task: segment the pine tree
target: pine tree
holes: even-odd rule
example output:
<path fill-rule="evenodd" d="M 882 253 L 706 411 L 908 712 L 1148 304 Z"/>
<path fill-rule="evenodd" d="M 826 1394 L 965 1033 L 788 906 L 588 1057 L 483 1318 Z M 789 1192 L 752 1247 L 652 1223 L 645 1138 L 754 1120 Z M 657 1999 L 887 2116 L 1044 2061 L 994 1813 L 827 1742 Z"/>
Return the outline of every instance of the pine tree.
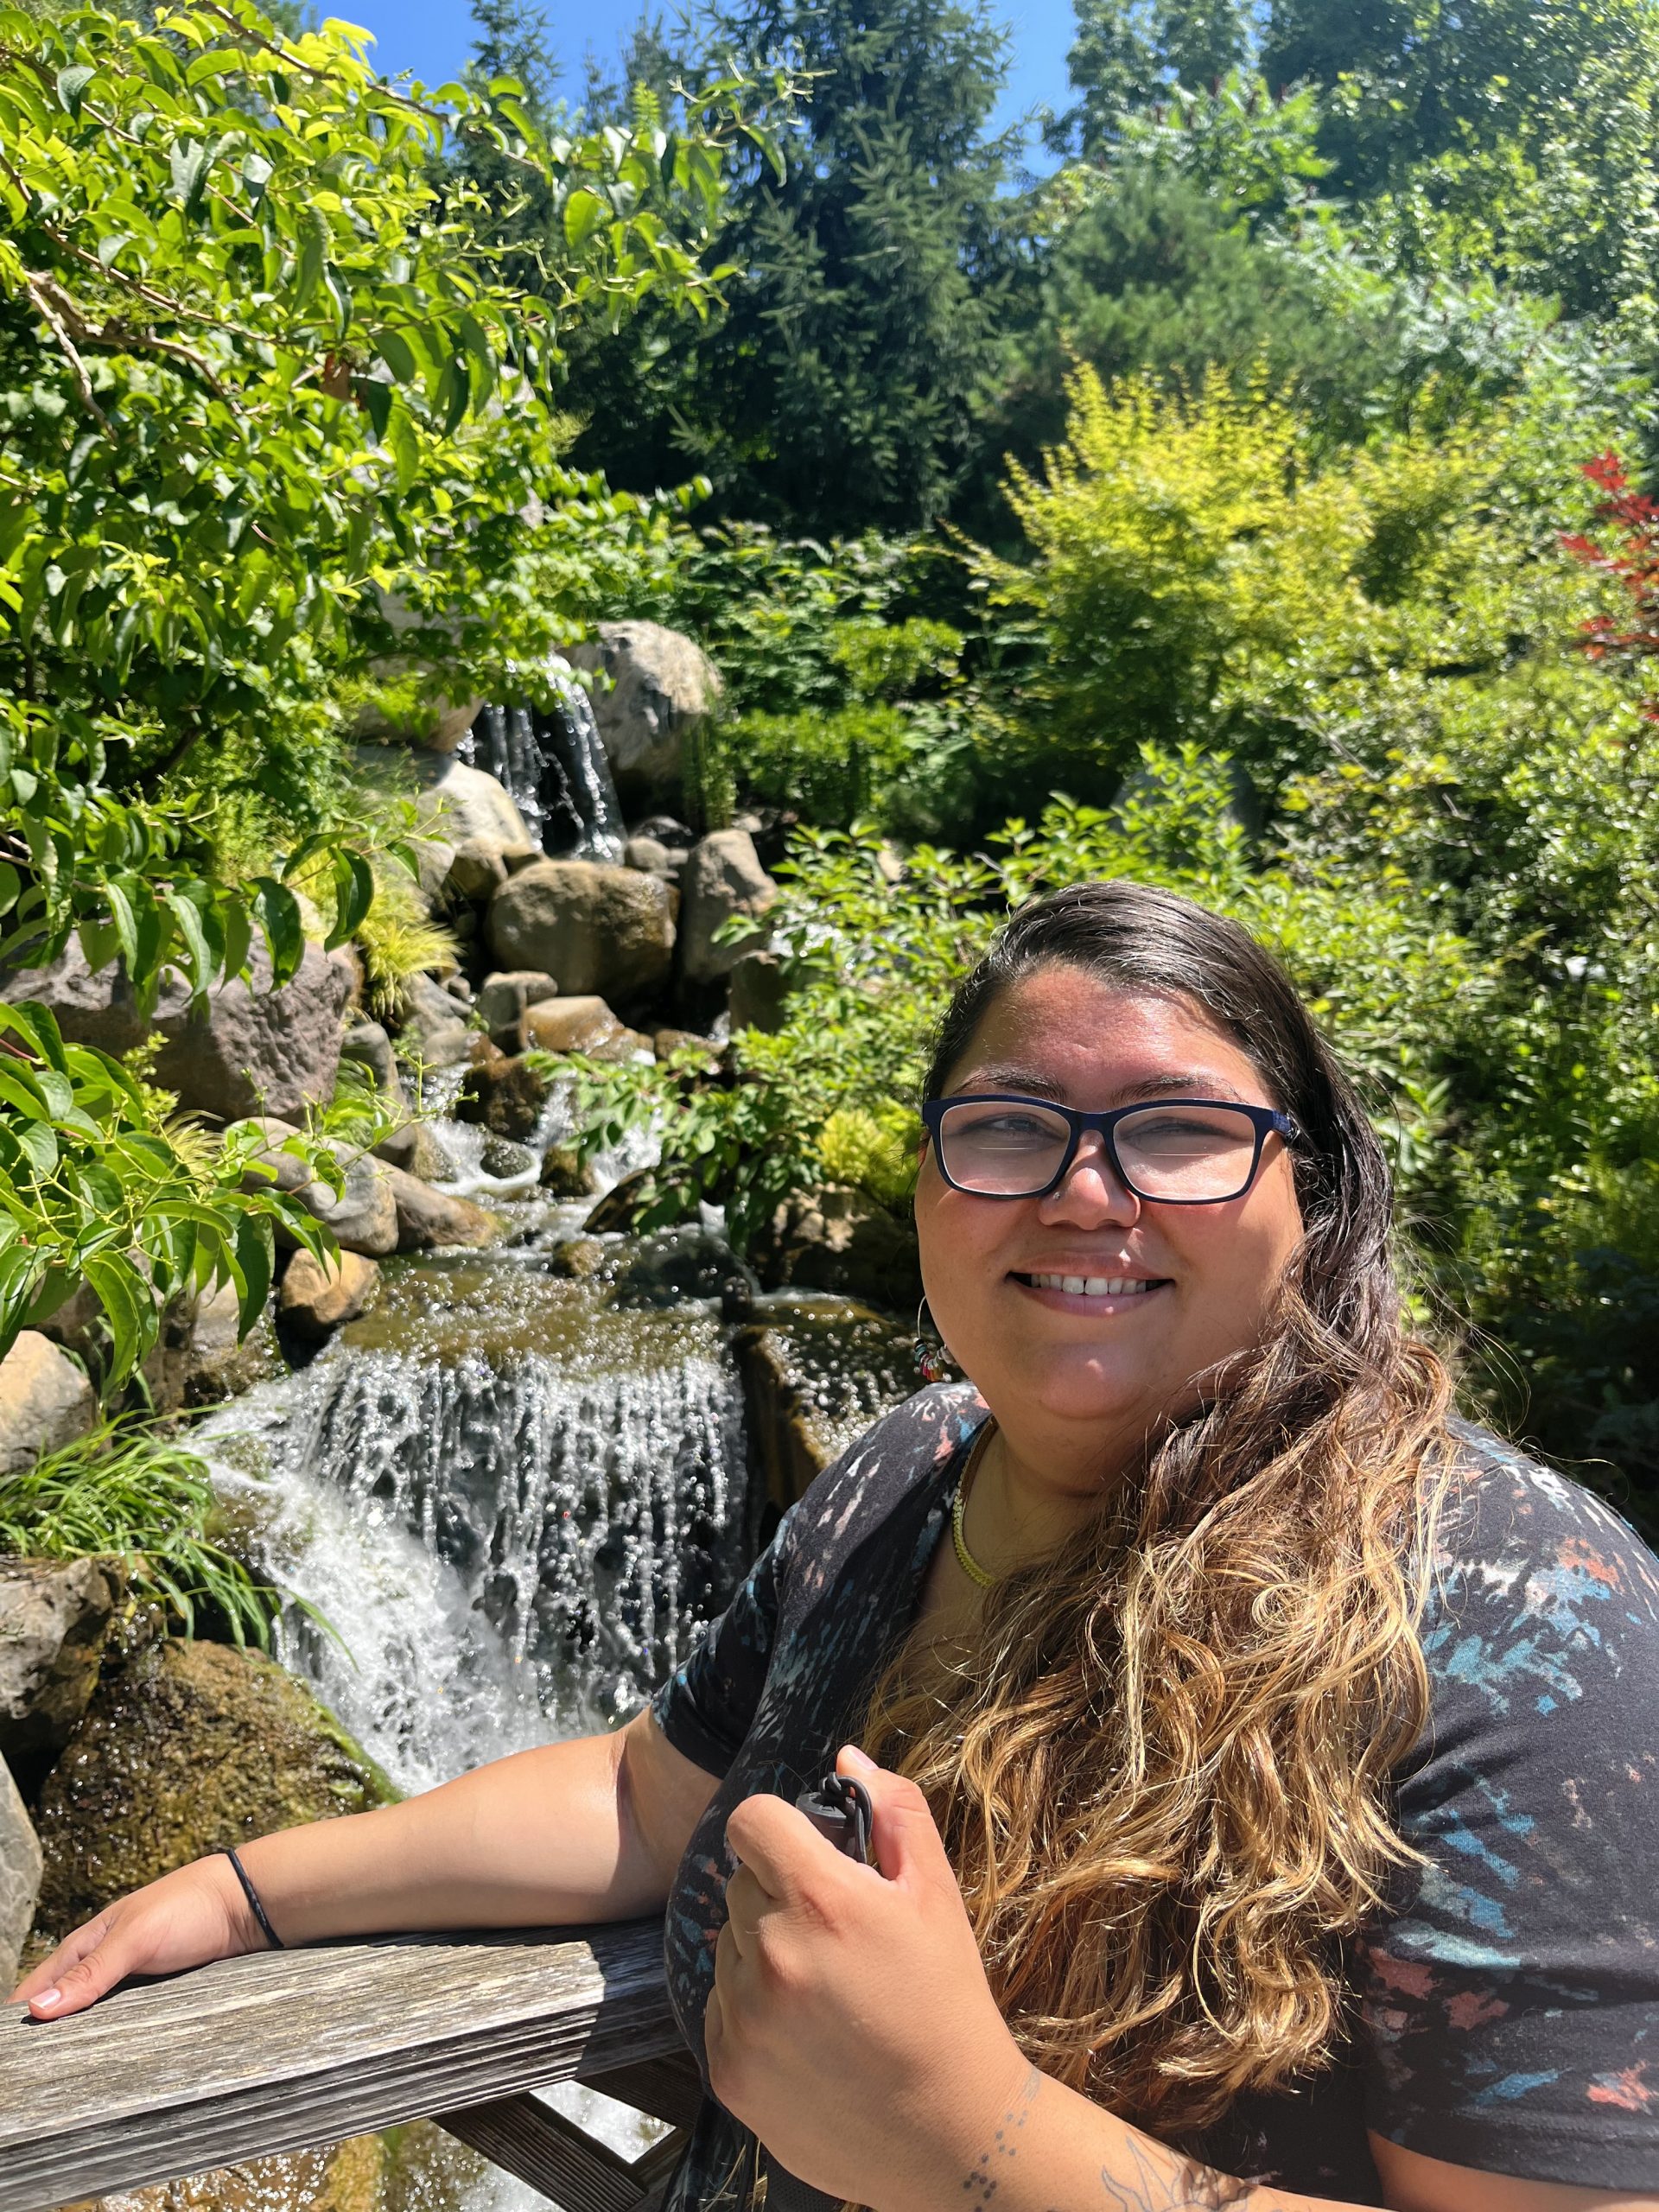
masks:
<path fill-rule="evenodd" d="M 920 525 L 944 512 L 973 449 L 973 399 L 999 353 L 995 304 L 1002 255 L 1001 190 L 1013 149 L 987 128 L 1006 69 L 1006 40 L 981 0 L 747 0 L 702 24 L 703 51 L 786 60 L 805 83 L 801 124 L 785 141 L 784 177 L 757 159 L 738 186 L 719 257 L 737 265 L 726 315 L 690 343 L 678 332 L 643 360 L 637 325 L 621 346 L 600 342 L 572 372 L 571 406 L 588 417 L 578 456 L 638 489 L 702 470 L 714 482 L 718 510 L 822 534 Z"/>

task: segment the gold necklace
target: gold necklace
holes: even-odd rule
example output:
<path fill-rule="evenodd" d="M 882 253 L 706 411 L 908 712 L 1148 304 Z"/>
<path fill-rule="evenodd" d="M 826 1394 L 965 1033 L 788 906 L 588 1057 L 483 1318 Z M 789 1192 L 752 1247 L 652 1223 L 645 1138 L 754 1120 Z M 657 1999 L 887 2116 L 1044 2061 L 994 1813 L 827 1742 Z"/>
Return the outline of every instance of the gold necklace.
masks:
<path fill-rule="evenodd" d="M 975 1584 L 982 1588 L 990 1588 L 997 1579 L 982 1566 L 969 1548 L 963 1529 L 968 1494 L 982 1455 L 995 1427 L 995 1421 L 988 1420 L 975 1444 L 960 1479 L 951 1508 L 951 1527 L 954 1551 L 958 1565 Z"/>

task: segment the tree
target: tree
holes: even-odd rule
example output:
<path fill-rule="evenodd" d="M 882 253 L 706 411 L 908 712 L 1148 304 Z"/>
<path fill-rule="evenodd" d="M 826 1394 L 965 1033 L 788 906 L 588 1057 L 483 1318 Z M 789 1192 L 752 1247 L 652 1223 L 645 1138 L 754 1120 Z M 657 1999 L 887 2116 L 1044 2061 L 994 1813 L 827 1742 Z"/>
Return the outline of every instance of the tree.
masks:
<path fill-rule="evenodd" d="M 1046 135 L 1052 149 L 1095 156 L 1116 140 L 1125 117 L 1166 99 L 1173 83 L 1198 90 L 1246 62 L 1253 54 L 1255 10 L 1242 0 L 1076 0 L 1077 34 L 1069 57 L 1069 78 L 1077 98 L 1071 110 L 1051 124 Z"/>
<path fill-rule="evenodd" d="M 655 290 L 695 304 L 709 290 L 701 257 L 719 208 L 721 89 L 675 145 L 623 131 L 544 143 L 513 99 L 447 87 L 442 105 L 377 78 L 345 26 L 285 37 L 246 0 L 157 9 L 151 29 L 90 5 L 35 17 L 0 10 L 0 971 L 52 960 L 74 934 L 95 969 L 118 957 L 142 995 L 173 963 L 200 996 L 219 976 L 245 971 L 253 931 L 263 931 L 280 982 L 304 950 L 295 879 L 316 877 L 335 943 L 359 926 L 374 891 L 370 849 L 343 782 L 340 692 L 394 645 L 431 661 L 435 684 L 467 683 L 547 647 L 641 515 L 562 462 L 565 429 L 550 402 L 563 334 L 585 315 L 613 321 Z M 86 1273 L 130 1364 L 154 1335 L 158 1301 L 186 1279 L 257 1281 L 245 1238 L 270 1251 L 270 1207 L 239 1192 L 239 1166 L 192 1174 L 117 1070 L 64 1053 L 49 1026 L 0 1004 L 0 1354 L 18 1325 L 50 1312 Z M 448 135 L 479 139 L 547 192 L 559 219 L 534 297 L 502 281 L 486 201 L 433 179 Z M 388 619 L 394 590 L 420 620 L 412 644 Z"/>
<path fill-rule="evenodd" d="M 705 57 L 735 52 L 785 63 L 804 90 L 801 115 L 779 168 L 752 157 L 735 178 L 718 254 L 736 267 L 725 315 L 711 321 L 677 367 L 663 349 L 652 359 L 648 389 L 615 341 L 596 341 L 571 376 L 571 400 L 588 418 L 575 453 L 640 491 L 696 469 L 710 479 L 718 511 L 821 534 L 916 526 L 943 512 L 973 448 L 973 396 L 997 356 L 996 293 L 1004 264 L 1002 188 L 1010 147 L 986 131 L 1006 66 L 1006 36 L 994 27 L 985 0 L 755 1 L 708 17 L 698 30 Z M 694 56 L 681 60 L 683 83 L 712 65 Z"/>

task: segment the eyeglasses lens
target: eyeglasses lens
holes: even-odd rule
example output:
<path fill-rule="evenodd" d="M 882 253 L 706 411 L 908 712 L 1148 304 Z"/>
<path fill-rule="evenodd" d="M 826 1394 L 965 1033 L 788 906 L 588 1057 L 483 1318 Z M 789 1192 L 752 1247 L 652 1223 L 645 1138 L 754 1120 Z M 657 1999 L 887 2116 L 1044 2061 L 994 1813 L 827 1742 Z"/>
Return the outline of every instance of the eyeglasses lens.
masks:
<path fill-rule="evenodd" d="M 1256 1145 L 1255 1128 L 1249 1116 L 1223 1105 L 1152 1105 L 1118 1122 L 1113 1134 L 1125 1179 L 1143 1198 L 1214 1202 L 1240 1195 L 1249 1185 Z M 1034 1194 L 1052 1185 L 1069 1142 L 1070 1127 L 1061 1116 L 1035 1103 L 969 1103 L 949 1110 L 942 1118 L 939 1139 L 943 1164 L 952 1182 L 969 1191 L 988 1196 L 1011 1197 Z"/>
<path fill-rule="evenodd" d="M 1052 1180 L 1070 1141 L 1070 1127 L 1063 1117 L 1037 1105 L 1001 1102 L 972 1102 L 948 1111 L 940 1121 L 939 1144 L 945 1172 L 958 1186 L 983 1195 L 1020 1196 L 1042 1190 Z"/>

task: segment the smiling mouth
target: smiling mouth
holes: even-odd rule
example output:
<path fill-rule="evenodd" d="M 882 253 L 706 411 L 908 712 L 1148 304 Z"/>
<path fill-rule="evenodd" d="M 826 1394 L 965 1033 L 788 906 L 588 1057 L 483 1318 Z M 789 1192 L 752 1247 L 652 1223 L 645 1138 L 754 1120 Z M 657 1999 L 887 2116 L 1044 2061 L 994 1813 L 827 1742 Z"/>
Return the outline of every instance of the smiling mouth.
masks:
<path fill-rule="evenodd" d="M 1141 1295 L 1166 1286 L 1168 1279 L 1144 1279 L 1040 1273 L 1014 1274 L 1012 1279 L 1028 1287 L 1103 1299 Z"/>

